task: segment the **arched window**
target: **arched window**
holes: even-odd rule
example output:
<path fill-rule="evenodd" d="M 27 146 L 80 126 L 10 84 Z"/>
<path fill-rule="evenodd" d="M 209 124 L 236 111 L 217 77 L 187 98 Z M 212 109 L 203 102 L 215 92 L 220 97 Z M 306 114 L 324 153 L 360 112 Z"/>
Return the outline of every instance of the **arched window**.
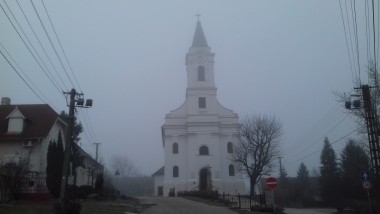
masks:
<path fill-rule="evenodd" d="M 179 177 L 179 170 L 178 166 L 174 166 L 173 169 L 173 177 Z"/>
<path fill-rule="evenodd" d="M 209 150 L 207 146 L 201 146 L 199 150 L 199 155 L 209 155 Z"/>
<path fill-rule="evenodd" d="M 199 66 L 198 69 L 198 81 L 205 81 L 205 70 L 203 66 Z"/>
<path fill-rule="evenodd" d="M 229 176 L 235 176 L 235 172 L 234 167 L 231 163 L 229 166 Z"/>
<path fill-rule="evenodd" d="M 227 152 L 229 153 L 233 153 L 233 146 L 232 142 L 228 142 L 227 145 Z"/>
<path fill-rule="evenodd" d="M 173 143 L 172 148 L 172 153 L 174 154 L 178 154 L 178 143 Z"/>

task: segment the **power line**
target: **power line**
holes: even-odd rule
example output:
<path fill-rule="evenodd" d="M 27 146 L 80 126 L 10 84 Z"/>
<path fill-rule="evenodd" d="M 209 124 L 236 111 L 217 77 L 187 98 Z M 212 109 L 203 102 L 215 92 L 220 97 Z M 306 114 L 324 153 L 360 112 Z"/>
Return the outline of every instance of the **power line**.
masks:
<path fill-rule="evenodd" d="M 354 49 L 353 40 L 352 36 L 353 38 L 351 31 L 351 24 L 350 19 L 348 15 L 349 14 L 347 6 L 347 1 L 344 1 L 345 5 L 346 16 L 347 22 L 348 31 L 349 35 L 349 39 L 351 48 L 352 58 L 352 62 L 353 62 L 357 61 L 355 59 Z M 359 83 L 359 78 L 357 74 L 356 73 L 356 77 L 355 81 L 358 81 Z M 353 17 L 352 14 L 352 3 L 351 6 L 351 17 Z M 353 63 L 354 67 L 355 70 L 356 68 L 356 63 Z M 353 24 L 353 19 L 352 22 Z"/>
<path fill-rule="evenodd" d="M 345 25 L 345 21 L 344 20 L 342 7 L 341 2 L 341 0 L 339 0 L 340 9 L 342 21 L 344 30 L 345 38 L 346 45 L 349 59 L 349 63 L 351 71 L 352 78 L 354 79 L 354 72 L 351 59 L 351 55 L 348 43 L 347 37 L 347 33 Z"/>
<path fill-rule="evenodd" d="M 0 49 L 0 52 L 4 58 L 12 68 L 22 80 L 31 90 L 43 103 L 46 103 L 46 101 L 31 87 L 27 82 L 20 74 L 15 67 L 11 64 L 9 60 Z"/>
<path fill-rule="evenodd" d="M 300 153 L 302 153 L 306 151 L 311 148 L 319 142 L 325 137 L 329 134 L 336 128 L 345 120 L 350 116 L 352 116 L 348 114 L 334 126 L 325 133 L 324 134 L 324 135 L 310 144 L 309 145 L 309 146 L 298 152 L 292 154 L 291 156 L 294 156 Z"/>
<path fill-rule="evenodd" d="M 353 6 L 354 17 L 354 21 L 355 25 L 354 24 L 354 29 L 356 48 L 357 56 L 356 54 L 357 60 L 359 76 L 359 81 L 361 86 L 362 81 L 361 83 L 361 77 L 360 60 L 359 43 L 358 38 L 357 21 L 356 5 L 356 1 L 354 1 Z M 352 0 L 351 2 L 351 7 L 352 5 Z"/>
<path fill-rule="evenodd" d="M 292 163 L 297 162 L 304 159 L 309 157 L 322 150 L 323 149 L 319 149 L 307 155 L 292 162 Z M 345 135 L 337 140 L 331 143 L 331 145 L 332 145 L 340 141 L 353 133 L 359 129 L 360 128 L 358 128 L 354 130 Z"/>
<path fill-rule="evenodd" d="M 39 44 L 44 53 L 54 70 L 58 77 L 61 81 L 61 82 L 64 87 L 64 89 L 68 90 L 68 87 L 67 87 L 59 73 L 51 59 L 47 53 L 46 50 L 43 45 L 36 33 L 28 18 L 27 17 L 18 0 L 16 0 L 17 3 L 19 8 L 22 13 L 28 24 L 28 25 L 33 33 Z"/>
<path fill-rule="evenodd" d="M 6 49 L 0 41 L 0 46 L 2 47 L 4 51 L 8 56 L 16 67 L 21 71 L 21 74 L 22 72 L 24 76 L 31 84 L 41 96 L 42 98 L 50 103 L 52 103 L 47 97 L 43 95 L 43 94 L 34 83 L 30 78 L 24 71 L 21 67 L 15 60 L 11 55 Z"/>
<path fill-rule="evenodd" d="M 304 142 L 311 141 L 313 138 L 313 134 L 317 134 L 321 132 L 326 128 L 328 124 L 331 124 L 338 120 L 341 114 L 343 113 L 339 112 L 341 111 L 337 112 L 339 109 L 339 103 L 337 103 L 329 110 L 308 130 L 307 130 L 303 136 L 288 146 L 291 147 L 294 145 L 299 145 L 300 142 Z"/>
<path fill-rule="evenodd" d="M 373 43 L 374 64 L 375 68 L 374 67 L 375 71 L 375 86 L 378 87 L 377 75 L 377 71 L 376 66 L 377 68 L 376 61 L 377 57 L 376 56 L 376 34 L 375 25 L 374 4 L 374 0 L 372 0 L 372 15 L 373 31 L 373 41 L 374 45 Z"/>
<path fill-rule="evenodd" d="M 72 87 L 76 87 L 75 86 L 70 77 L 57 51 L 51 39 L 41 18 L 32 0 L 30 0 L 30 1 L 37 16 L 39 21 L 41 24 L 48 39 L 58 59 L 64 71 L 72 86 Z"/>
<path fill-rule="evenodd" d="M 54 26 L 47 9 L 45 5 L 43 0 L 41 0 L 42 3 L 49 20 L 49 21 L 54 32 L 61 49 L 64 56 L 66 60 L 67 64 L 68 64 L 73 76 L 75 81 L 77 84 L 79 89 L 82 91 L 82 90 L 79 83 L 74 71 L 73 70 L 70 62 L 69 61 L 65 51 L 61 43 L 57 33 Z"/>
<path fill-rule="evenodd" d="M 48 73 L 43 67 L 31 50 L 21 35 L 7 13 L 6 12 L 4 8 L 0 2 L 0 6 L 2 10 L 11 24 L 18 35 L 28 50 L 29 52 L 35 60 L 45 74 L 53 85 L 57 90 L 60 94 L 62 90 L 59 87 L 57 82 L 53 76 L 50 77 Z M 38 53 L 37 54 L 38 56 Z M 45 66 L 46 68 L 46 65 Z"/>

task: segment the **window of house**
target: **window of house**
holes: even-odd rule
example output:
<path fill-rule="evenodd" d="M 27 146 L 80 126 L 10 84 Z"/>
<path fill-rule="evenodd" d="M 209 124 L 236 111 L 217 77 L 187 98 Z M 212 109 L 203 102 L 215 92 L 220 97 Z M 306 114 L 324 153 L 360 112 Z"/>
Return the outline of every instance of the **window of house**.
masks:
<path fill-rule="evenodd" d="M 201 146 L 199 150 L 199 155 L 209 155 L 209 150 L 207 146 Z"/>
<path fill-rule="evenodd" d="M 203 66 L 199 66 L 198 69 L 198 81 L 205 81 L 205 70 Z"/>
<path fill-rule="evenodd" d="M 23 130 L 23 123 L 24 119 L 22 118 L 9 118 L 8 133 L 21 133 Z"/>
<path fill-rule="evenodd" d="M 178 166 L 174 166 L 173 169 L 173 177 L 179 177 L 179 170 Z"/>
<path fill-rule="evenodd" d="M 233 153 L 233 146 L 232 142 L 228 142 L 227 145 L 227 152 L 229 153 Z"/>
<path fill-rule="evenodd" d="M 206 108 L 206 98 L 204 97 L 199 97 L 199 108 Z"/>
<path fill-rule="evenodd" d="M 235 172 L 234 167 L 231 163 L 229 166 L 229 176 L 235 176 Z"/>
<path fill-rule="evenodd" d="M 173 154 L 178 154 L 178 143 L 173 143 L 172 150 Z"/>

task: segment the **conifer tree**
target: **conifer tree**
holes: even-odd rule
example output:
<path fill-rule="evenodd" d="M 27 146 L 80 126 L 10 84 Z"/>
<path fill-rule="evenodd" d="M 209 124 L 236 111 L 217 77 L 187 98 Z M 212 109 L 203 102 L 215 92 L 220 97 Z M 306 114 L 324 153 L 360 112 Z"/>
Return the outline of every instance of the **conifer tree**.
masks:
<path fill-rule="evenodd" d="M 360 173 L 363 171 L 368 171 L 369 167 L 369 158 L 367 154 L 361 146 L 353 140 L 351 138 L 347 143 L 341 153 L 341 160 L 342 182 L 342 195 L 346 198 L 356 199 L 365 198 L 366 196 L 362 186 L 362 182 L 360 178 Z"/>
<path fill-rule="evenodd" d="M 307 196 L 309 196 L 309 191 L 310 187 L 309 182 L 310 184 L 309 175 L 309 171 L 306 166 L 302 161 L 297 171 L 296 190 L 296 198 L 301 201 L 304 201 Z"/>
<path fill-rule="evenodd" d="M 57 142 L 55 141 L 50 141 L 48 148 L 46 174 L 47 174 L 46 183 L 49 191 L 53 196 L 54 198 L 58 198 L 60 193 L 60 188 L 62 173 L 63 160 L 64 148 L 63 150 L 62 135 L 60 131 L 58 134 L 58 138 Z"/>
<path fill-rule="evenodd" d="M 339 183 L 339 173 L 336 158 L 336 154 L 329 141 L 327 137 L 324 140 L 324 145 L 323 149 L 321 153 L 320 160 L 321 165 L 320 168 L 320 177 L 321 191 L 321 195 L 325 201 L 331 205 L 335 204 L 336 201 L 339 194 L 339 187 L 338 189 Z"/>

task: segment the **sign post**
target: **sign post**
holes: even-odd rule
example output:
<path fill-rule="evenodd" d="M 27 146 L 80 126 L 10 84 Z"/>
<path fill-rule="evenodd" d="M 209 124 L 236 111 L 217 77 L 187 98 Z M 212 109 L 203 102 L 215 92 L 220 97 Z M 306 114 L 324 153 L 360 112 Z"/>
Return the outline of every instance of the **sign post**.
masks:
<path fill-rule="evenodd" d="M 363 183 L 363 188 L 366 189 L 368 198 L 368 201 L 370 214 L 372 214 L 372 210 L 370 194 L 369 191 L 372 185 L 371 184 L 370 179 L 370 175 L 369 171 L 365 171 L 361 172 L 361 179 Z"/>
<path fill-rule="evenodd" d="M 275 213 L 275 203 L 274 194 L 274 190 L 277 186 L 277 180 L 275 178 L 271 177 L 270 177 L 266 179 L 266 184 L 267 188 L 272 190 L 273 204 L 272 202 L 273 206 L 273 213 Z"/>

